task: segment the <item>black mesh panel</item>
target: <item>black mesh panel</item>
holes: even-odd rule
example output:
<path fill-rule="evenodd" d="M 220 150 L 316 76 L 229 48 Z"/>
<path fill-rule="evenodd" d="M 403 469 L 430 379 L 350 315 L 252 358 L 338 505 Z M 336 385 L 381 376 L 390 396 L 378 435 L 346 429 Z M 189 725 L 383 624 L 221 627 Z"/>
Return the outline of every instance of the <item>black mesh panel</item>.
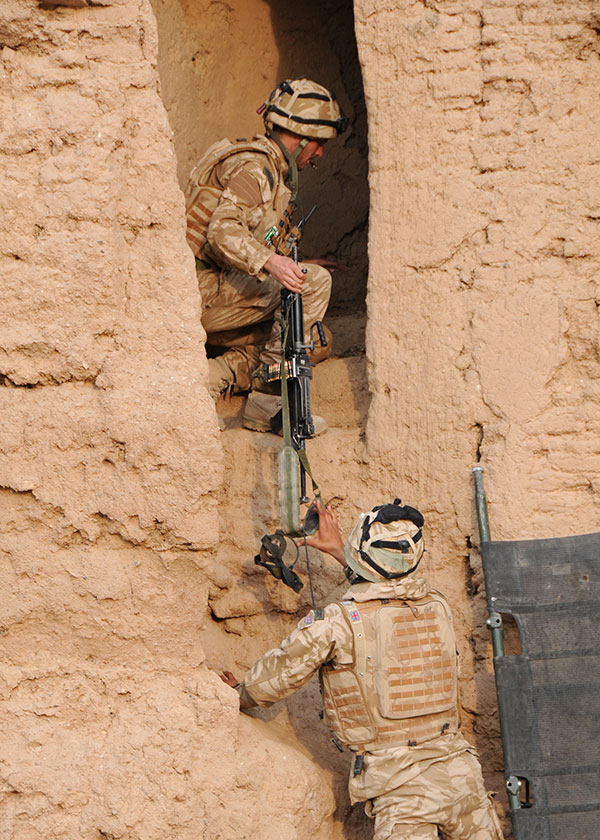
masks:
<path fill-rule="evenodd" d="M 575 537 L 549 540 L 483 543 L 482 551 L 489 610 L 513 614 L 520 632 L 522 651 L 519 656 L 495 658 L 495 667 L 506 774 L 529 779 L 533 805 L 511 813 L 515 840 L 600 840 L 600 533 Z"/>

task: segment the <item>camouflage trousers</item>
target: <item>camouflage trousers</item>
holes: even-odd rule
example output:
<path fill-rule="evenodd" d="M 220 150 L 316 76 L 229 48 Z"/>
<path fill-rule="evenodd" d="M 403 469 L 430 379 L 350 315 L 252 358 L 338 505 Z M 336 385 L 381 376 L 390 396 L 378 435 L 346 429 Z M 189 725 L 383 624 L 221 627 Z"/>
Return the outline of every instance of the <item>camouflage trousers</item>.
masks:
<path fill-rule="evenodd" d="M 465 752 L 456 756 L 430 764 L 423 772 L 402 786 L 371 801 L 367 806 L 367 813 L 375 818 L 375 832 L 373 840 L 436 840 L 440 837 L 444 840 L 502 840 L 503 834 L 493 805 L 485 789 L 478 760 L 474 755 Z"/>
<path fill-rule="evenodd" d="M 202 324 L 207 334 L 207 344 L 227 349 L 220 358 L 227 364 L 235 379 L 235 391 L 250 390 L 252 374 L 260 362 L 269 363 L 279 362 L 281 357 L 280 329 L 279 322 L 281 285 L 269 276 L 262 282 L 233 268 L 219 274 L 216 270 L 197 269 L 197 277 L 202 300 Z M 305 341 L 309 342 L 312 326 L 325 315 L 331 292 L 331 275 L 325 268 L 309 263 L 304 281 L 303 299 L 305 332 Z"/>

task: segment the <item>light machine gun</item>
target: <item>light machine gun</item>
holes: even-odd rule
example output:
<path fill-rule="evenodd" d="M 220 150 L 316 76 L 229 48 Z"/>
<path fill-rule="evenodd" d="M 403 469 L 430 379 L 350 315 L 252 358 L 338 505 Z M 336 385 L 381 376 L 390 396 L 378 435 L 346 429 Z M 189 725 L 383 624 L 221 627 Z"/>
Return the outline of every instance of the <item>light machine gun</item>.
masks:
<path fill-rule="evenodd" d="M 307 531 L 300 518 L 300 505 L 310 502 L 306 491 L 306 474 L 310 476 L 315 496 L 319 498 L 319 490 L 311 471 L 306 452 L 305 442 L 313 437 L 315 430 L 312 416 L 310 386 L 312 375 L 312 367 L 308 353 L 313 347 L 312 330 L 309 345 L 305 344 L 302 295 L 283 289 L 281 295 L 282 338 L 281 388 L 282 396 L 281 418 L 274 417 L 274 423 L 281 423 L 284 441 L 278 457 L 279 510 L 282 529 L 285 534 L 300 535 Z M 326 347 L 326 340 L 321 322 L 316 323 L 322 345 Z M 297 263 L 297 246 L 293 247 L 293 259 Z"/>
<path fill-rule="evenodd" d="M 254 560 L 297 592 L 303 586 L 295 574 L 293 585 L 290 573 L 296 561 L 288 568 L 283 561 L 286 545 L 285 536 L 301 536 L 313 533 L 318 529 L 318 516 L 314 505 L 310 506 L 304 519 L 301 518 L 300 505 L 310 502 L 306 492 L 306 474 L 310 476 L 315 498 L 320 499 L 320 494 L 308 461 L 305 444 L 315 433 L 311 407 L 310 384 L 312 377 L 312 366 L 308 353 L 314 347 L 312 331 L 316 327 L 321 345 L 326 347 L 327 343 L 321 321 L 312 324 L 309 343 L 305 343 L 302 294 L 281 289 L 281 339 L 282 353 L 281 364 L 271 365 L 264 374 L 267 381 L 281 380 L 282 409 L 271 421 L 272 432 L 283 431 L 283 444 L 278 456 L 278 488 L 281 529 L 263 538 L 261 551 Z M 285 251 L 287 245 L 294 261 L 298 265 L 298 244 L 303 226 L 314 212 L 315 207 L 297 227 L 291 228 L 282 246 Z M 308 555 L 306 551 L 307 565 L 310 573 Z"/>

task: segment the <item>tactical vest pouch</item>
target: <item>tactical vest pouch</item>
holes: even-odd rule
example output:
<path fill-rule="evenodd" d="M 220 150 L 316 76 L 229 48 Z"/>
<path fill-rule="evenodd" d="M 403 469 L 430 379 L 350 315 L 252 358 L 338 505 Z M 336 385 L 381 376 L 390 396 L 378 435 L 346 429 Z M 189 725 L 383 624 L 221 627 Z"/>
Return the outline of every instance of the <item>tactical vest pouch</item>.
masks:
<path fill-rule="evenodd" d="M 374 616 L 376 627 L 376 653 L 375 684 L 379 712 L 384 719 L 405 720 L 426 715 L 435 715 L 453 709 L 456 704 L 456 676 L 454 643 L 452 637 L 444 630 L 448 625 L 443 603 L 432 601 L 415 609 L 406 606 L 381 608 Z"/>
<path fill-rule="evenodd" d="M 324 709 L 329 723 L 336 737 L 350 745 L 366 743 L 372 741 L 375 735 L 367 707 L 364 700 L 357 677 L 351 669 L 338 669 L 330 670 L 326 665 L 321 671 L 321 675 Z"/>
<path fill-rule="evenodd" d="M 340 741 L 369 750 L 384 748 L 400 744 L 414 746 L 458 729 L 457 682 L 455 641 L 449 611 L 444 600 L 433 594 L 419 600 L 406 602 L 399 600 L 361 602 L 345 601 L 340 604 L 353 635 L 353 665 L 349 668 L 321 668 L 324 705 L 331 725 Z"/>
<path fill-rule="evenodd" d="M 186 236 L 188 244 L 195 256 L 199 257 L 207 240 L 207 233 L 210 220 L 217 206 L 222 190 L 204 185 L 196 185 L 189 188 L 188 199 L 186 209 L 186 215 L 187 229 Z"/>

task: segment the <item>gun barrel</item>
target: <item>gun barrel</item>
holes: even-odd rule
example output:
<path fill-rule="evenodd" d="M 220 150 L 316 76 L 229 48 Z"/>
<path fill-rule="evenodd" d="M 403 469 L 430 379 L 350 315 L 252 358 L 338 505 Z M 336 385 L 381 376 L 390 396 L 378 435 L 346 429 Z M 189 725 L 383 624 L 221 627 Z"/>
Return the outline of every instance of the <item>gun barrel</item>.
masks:
<path fill-rule="evenodd" d="M 302 231 L 305 225 L 310 219 L 313 214 L 317 208 L 317 205 L 314 205 L 306 217 L 305 217 L 299 222 L 298 227 L 299 230 Z"/>

